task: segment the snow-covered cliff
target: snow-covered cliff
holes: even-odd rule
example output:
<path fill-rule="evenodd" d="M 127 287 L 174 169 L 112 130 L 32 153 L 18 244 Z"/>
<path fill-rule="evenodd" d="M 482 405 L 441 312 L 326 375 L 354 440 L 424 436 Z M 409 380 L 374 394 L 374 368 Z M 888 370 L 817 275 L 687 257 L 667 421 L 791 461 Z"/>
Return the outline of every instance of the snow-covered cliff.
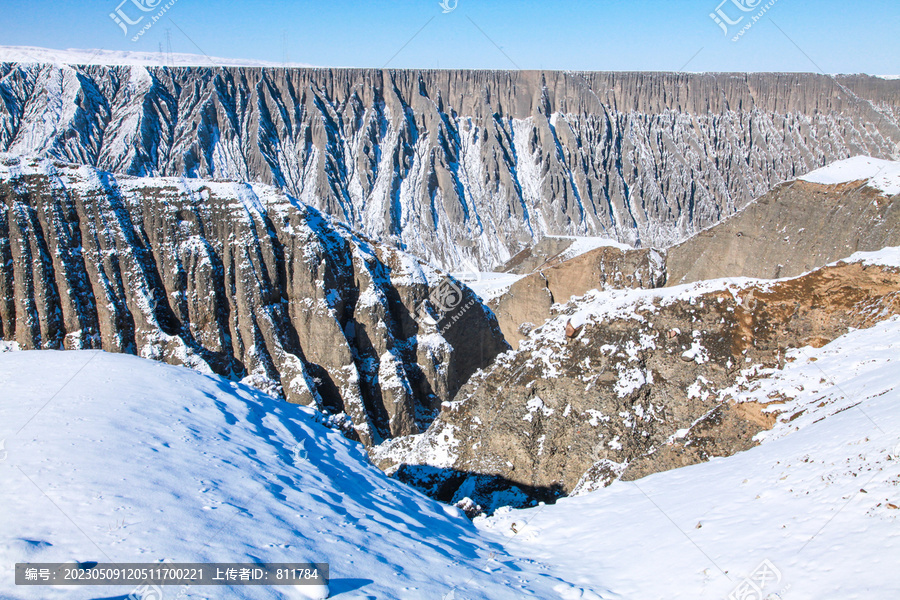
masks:
<path fill-rule="evenodd" d="M 185 176 L 261 182 L 279 185 L 304 202 L 447 269 L 458 270 L 468 258 L 483 267 L 499 264 L 545 235 L 602 235 L 634 245 L 667 246 L 715 223 L 779 183 L 836 160 L 860 154 L 889 159 L 900 144 L 900 82 L 864 76 L 827 77 L 809 74 L 712 74 L 437 71 L 120 66 L 1 63 L 0 68 L 0 152 L 49 156 L 139 176 Z"/>

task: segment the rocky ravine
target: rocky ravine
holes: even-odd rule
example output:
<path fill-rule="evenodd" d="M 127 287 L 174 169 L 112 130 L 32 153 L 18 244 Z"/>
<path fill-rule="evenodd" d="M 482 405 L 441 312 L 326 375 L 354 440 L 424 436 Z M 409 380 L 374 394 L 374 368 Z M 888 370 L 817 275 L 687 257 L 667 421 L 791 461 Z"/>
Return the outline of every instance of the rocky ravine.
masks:
<path fill-rule="evenodd" d="M 0 63 L 0 151 L 53 157 L 138 176 L 180 176 L 262 182 L 285 188 L 291 195 L 383 241 L 393 243 L 437 265 L 456 270 L 469 258 L 483 268 L 498 265 L 547 234 L 605 236 L 640 247 L 665 247 L 721 220 L 777 184 L 832 161 L 861 153 L 884 158 L 896 153 L 900 138 L 900 82 L 862 76 L 828 77 L 810 74 L 719 74 L 438 71 L 398 71 L 337 69 L 78 67 Z"/>
<path fill-rule="evenodd" d="M 424 430 L 434 417 L 441 402 L 451 399 L 469 376 L 507 348 L 493 316 L 466 287 L 450 288 L 457 296 L 433 293 L 447 284 L 440 274 L 407 254 L 370 241 L 271 186 L 171 178 L 133 178 L 44 159 L 0 156 L 0 339 L 17 343 L 21 349 L 99 349 L 133 354 L 242 379 L 293 402 L 316 405 L 367 444 Z"/>
<path fill-rule="evenodd" d="M 617 478 L 632 479 L 749 448 L 754 434 L 771 426 L 777 416 L 758 403 L 730 403 L 729 386 L 747 385 L 761 369 L 783 366 L 790 348 L 819 347 L 854 328 L 865 328 L 900 311 L 900 253 L 895 248 L 888 266 L 861 262 L 839 263 L 794 279 L 775 281 L 708 282 L 662 290 L 616 290 L 593 293 L 560 309 L 555 317 L 531 333 L 518 350 L 502 354 L 493 365 L 472 377 L 424 435 L 394 439 L 375 452 L 381 466 L 444 501 L 458 502 L 469 496 L 487 510 L 507 504 L 521 504 L 602 486 Z"/>

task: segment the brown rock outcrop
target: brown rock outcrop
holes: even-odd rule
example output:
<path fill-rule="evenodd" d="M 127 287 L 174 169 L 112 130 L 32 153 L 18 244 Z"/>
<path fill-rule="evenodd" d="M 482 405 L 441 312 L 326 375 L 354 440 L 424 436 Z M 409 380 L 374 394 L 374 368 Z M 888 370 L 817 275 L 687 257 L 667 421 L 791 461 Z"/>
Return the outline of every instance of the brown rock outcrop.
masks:
<path fill-rule="evenodd" d="M 681 290 L 615 291 L 589 296 L 564 308 L 523 343 L 520 350 L 502 354 L 492 366 L 472 377 L 424 435 L 394 440 L 377 455 L 382 465 L 416 486 L 422 479 L 456 503 L 466 494 L 487 509 L 510 501 L 523 503 L 607 484 L 616 478 L 631 479 L 748 449 L 755 434 L 771 425 L 770 417 L 753 405 L 737 405 L 719 394 L 754 367 L 783 367 L 787 350 L 810 345 L 819 347 L 854 328 L 865 328 L 900 312 L 900 268 L 839 263 L 795 279 L 749 286 L 703 284 Z M 577 325 L 583 328 L 574 338 L 567 335 Z M 496 504 L 498 489 L 508 491 Z"/>
<path fill-rule="evenodd" d="M 506 340 L 515 347 L 536 327 L 544 323 L 551 315 L 551 307 L 557 303 L 566 303 L 574 296 L 581 296 L 591 290 L 613 288 L 652 288 L 662 286 L 665 282 L 665 274 L 663 270 L 663 255 L 655 250 L 623 250 L 613 247 L 603 247 L 562 262 L 553 261 L 553 266 L 542 268 L 513 284 L 507 292 L 488 303 L 496 315 Z"/>

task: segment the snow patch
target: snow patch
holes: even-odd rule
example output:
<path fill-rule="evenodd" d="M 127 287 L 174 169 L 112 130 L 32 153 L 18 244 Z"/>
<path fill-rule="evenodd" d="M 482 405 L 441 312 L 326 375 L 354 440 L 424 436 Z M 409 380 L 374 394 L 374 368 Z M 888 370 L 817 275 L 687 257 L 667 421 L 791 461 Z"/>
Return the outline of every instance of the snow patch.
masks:
<path fill-rule="evenodd" d="M 867 186 L 879 190 L 889 196 L 900 194 L 900 162 L 878 159 L 866 156 L 859 156 L 838 161 L 807 174 L 799 180 L 826 185 L 842 184 L 857 181 L 866 181 Z"/>
<path fill-rule="evenodd" d="M 114 66 L 122 65 L 143 66 L 165 66 L 167 62 L 171 66 L 262 67 L 278 68 L 287 67 L 294 68 L 312 66 L 301 63 L 280 63 L 247 59 L 212 57 L 183 53 L 172 53 L 168 57 L 158 52 L 119 51 L 102 49 L 71 49 L 61 50 L 28 46 L 0 46 L 0 62 L 17 63 L 43 63 L 59 65 L 91 65 Z"/>

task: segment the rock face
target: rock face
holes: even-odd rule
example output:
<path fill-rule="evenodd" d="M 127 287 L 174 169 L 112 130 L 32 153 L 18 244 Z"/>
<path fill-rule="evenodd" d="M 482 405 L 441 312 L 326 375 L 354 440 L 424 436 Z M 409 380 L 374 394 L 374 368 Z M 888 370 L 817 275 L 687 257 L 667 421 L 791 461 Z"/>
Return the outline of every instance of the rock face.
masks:
<path fill-rule="evenodd" d="M 653 288 L 662 286 L 665 282 L 664 256 L 656 250 L 627 250 L 611 247 L 603 247 L 535 272 L 514 283 L 507 292 L 489 303 L 497 318 L 506 340 L 514 346 L 526 338 L 531 331 L 551 317 L 551 307 L 557 303 L 566 303 L 574 296 L 582 296 L 590 290 L 612 288 L 616 289 Z"/>
<path fill-rule="evenodd" d="M 239 378 L 294 402 L 318 406 L 367 444 L 424 430 L 434 417 L 441 402 L 450 399 L 469 376 L 507 348 L 493 316 L 468 290 L 404 253 L 372 242 L 271 186 L 169 178 L 134 178 L 48 160 L 0 156 L 0 337 L 25 349 L 99 349 L 133 354 Z M 448 287 L 456 296 L 435 308 L 436 290 Z"/>
<path fill-rule="evenodd" d="M 303 202 L 431 262 L 455 270 L 470 259 L 483 268 L 498 265 L 546 235 L 603 236 L 641 247 L 669 246 L 730 215 L 777 184 L 835 160 L 858 154 L 889 158 L 900 142 L 900 82 L 861 76 L 828 77 L 809 74 L 711 74 L 341 70 L 325 69 L 80 67 L 0 63 L 0 151 L 48 156 L 138 176 L 179 176 L 261 182 L 281 187 Z"/>
<path fill-rule="evenodd" d="M 738 214 L 668 250 L 666 264 L 669 285 L 717 278 L 742 276 L 762 278 L 794 277 L 859 251 L 873 251 L 890 246 L 900 246 L 900 196 L 888 196 L 862 182 L 852 182 L 835 185 L 825 185 L 798 180 L 780 185 L 748 206 Z"/>
<path fill-rule="evenodd" d="M 468 496 L 488 510 L 512 501 L 522 503 L 597 488 L 618 478 L 630 479 L 748 449 L 754 434 L 773 425 L 775 415 L 764 411 L 765 405 L 731 402 L 732 386 L 750 385 L 759 369 L 783 366 L 791 348 L 819 347 L 854 328 L 864 328 L 900 312 L 900 268 L 857 262 L 835 264 L 798 278 L 777 282 L 700 284 L 668 290 L 618 290 L 589 294 L 534 331 L 518 350 L 502 354 L 491 367 L 473 376 L 424 435 L 392 440 L 376 453 L 382 467 L 395 470 L 400 478 L 455 503 Z"/>

